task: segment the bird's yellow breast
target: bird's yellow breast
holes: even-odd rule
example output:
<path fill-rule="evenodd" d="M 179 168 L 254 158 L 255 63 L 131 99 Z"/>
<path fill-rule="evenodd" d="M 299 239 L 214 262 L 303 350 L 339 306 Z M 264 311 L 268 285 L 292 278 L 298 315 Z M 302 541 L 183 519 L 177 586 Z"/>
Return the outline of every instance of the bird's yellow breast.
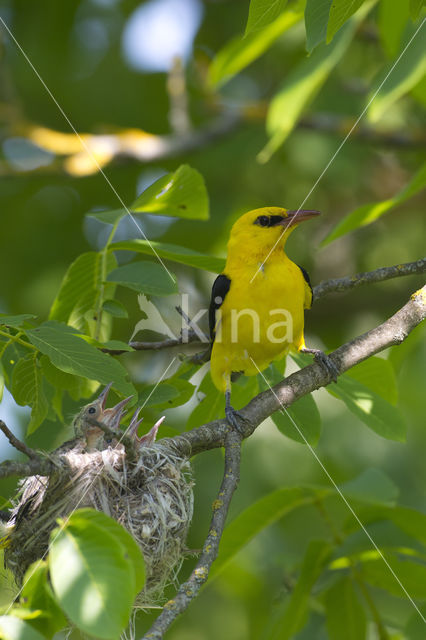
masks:
<path fill-rule="evenodd" d="M 291 347 L 299 349 L 303 343 L 305 284 L 302 272 L 281 250 L 273 253 L 259 270 L 260 264 L 239 262 L 227 264 L 225 272 L 231 281 L 230 288 L 217 316 L 216 335 L 211 358 L 211 370 L 213 381 L 218 388 L 224 390 L 231 371 L 240 371 L 247 375 L 254 375 L 268 366 L 271 361 L 285 355 Z"/>

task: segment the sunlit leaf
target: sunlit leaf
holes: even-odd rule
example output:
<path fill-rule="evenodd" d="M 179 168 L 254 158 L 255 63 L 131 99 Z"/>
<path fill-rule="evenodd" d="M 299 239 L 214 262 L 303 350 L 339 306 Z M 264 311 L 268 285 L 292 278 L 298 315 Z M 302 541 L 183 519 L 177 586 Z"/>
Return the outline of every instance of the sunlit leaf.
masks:
<path fill-rule="evenodd" d="M 225 263 L 225 259 L 214 256 L 207 255 L 185 247 L 176 245 L 153 241 L 148 242 L 148 240 L 136 239 L 133 240 L 118 242 L 111 245 L 110 250 L 124 250 L 137 252 L 146 255 L 153 255 L 153 249 L 163 259 L 169 260 L 196 268 L 218 273 L 223 270 Z"/>
<path fill-rule="evenodd" d="M 410 10 L 410 14 L 413 20 L 416 20 L 419 16 L 421 10 L 424 6 L 426 2 L 424 1 L 426 0 L 410 0 L 409 5 Z"/>
<path fill-rule="evenodd" d="M 224 46 L 216 55 L 209 69 L 209 81 L 212 86 L 220 87 L 230 80 L 230 79 L 262 55 L 277 39 L 283 33 L 299 21 L 303 16 L 303 12 L 289 9 L 260 31 L 253 31 L 245 37 L 238 37 L 233 39 Z"/>
<path fill-rule="evenodd" d="M 426 48 L 424 44 L 426 36 L 426 23 L 423 21 L 408 41 L 403 43 L 401 52 L 397 60 L 389 63 L 378 76 L 374 82 L 367 100 L 368 109 L 367 115 L 370 122 L 377 122 L 395 102 L 410 91 L 424 76 L 426 72 Z"/>
<path fill-rule="evenodd" d="M 406 591 L 413 598 L 426 598 L 426 565 L 416 562 L 415 558 L 406 557 L 402 560 L 398 558 L 396 554 L 387 553 L 383 554 L 392 569 L 387 566 L 382 557 L 378 553 L 375 559 L 366 558 L 362 563 L 362 574 L 364 579 L 373 586 L 383 589 L 393 595 L 405 599 L 407 598 Z"/>
<path fill-rule="evenodd" d="M 201 220 L 206 220 L 209 216 L 209 204 L 207 192 L 203 177 L 199 172 L 187 165 L 181 165 L 176 171 L 160 178 L 145 190 L 133 203 L 130 207 L 132 211 Z"/>
<path fill-rule="evenodd" d="M 91 212 L 87 213 L 87 216 L 92 217 L 104 223 L 109 224 L 115 224 L 128 214 L 128 210 L 124 208 L 113 210 L 95 212 Z"/>
<path fill-rule="evenodd" d="M 396 405 L 398 398 L 397 385 L 395 373 L 391 361 L 381 358 L 373 356 L 364 361 L 347 371 L 346 375 L 358 381 L 379 395 L 389 403 Z"/>
<path fill-rule="evenodd" d="M 126 547 L 105 527 L 91 521 L 75 511 L 61 527 L 52 531 L 49 558 L 49 567 L 52 586 L 59 603 L 67 615 L 78 628 L 93 636 L 107 640 L 116 640 L 127 625 L 136 591 L 135 584 L 135 573 Z"/>
<path fill-rule="evenodd" d="M 325 40 L 327 33 L 327 27 L 331 4 L 333 0 L 307 0 L 305 11 L 306 45 L 307 51 L 310 52 L 319 44 Z"/>
<path fill-rule="evenodd" d="M 54 597 L 48 577 L 48 570 L 47 563 L 39 560 L 30 566 L 25 575 L 23 584 L 22 597 L 25 607 L 36 610 L 37 609 L 42 611 L 43 615 L 33 621 L 32 626 L 48 637 L 52 637 L 58 631 L 68 626 L 68 622 Z"/>
<path fill-rule="evenodd" d="M 250 0 L 249 12 L 245 34 L 246 35 L 253 31 L 257 31 L 265 27 L 276 19 L 283 10 L 288 0 Z"/>
<path fill-rule="evenodd" d="M 398 409 L 387 402 L 379 395 L 356 380 L 345 375 L 339 377 L 338 382 L 332 386 L 327 387 L 327 391 L 332 395 L 339 398 L 344 401 L 349 410 L 361 420 L 371 429 L 384 438 L 404 442 L 406 435 L 406 427 L 401 414 Z"/>
<path fill-rule="evenodd" d="M 331 549 L 327 542 L 320 540 L 313 540 L 309 544 L 304 557 L 299 578 L 291 594 L 290 599 L 286 605 L 283 613 L 275 623 L 272 632 L 269 636 L 268 640 L 289 640 L 294 637 L 295 633 L 302 628 L 306 619 L 306 614 L 311 591 L 329 557 Z"/>
<path fill-rule="evenodd" d="M 337 32 L 351 17 L 360 7 L 364 2 L 366 0 L 333 0 L 330 8 L 329 17 L 327 28 L 327 43 L 329 43 Z"/>
<path fill-rule="evenodd" d="M 127 372 L 118 361 L 100 351 L 82 339 L 74 329 L 63 324 L 52 321 L 48 321 L 35 328 L 26 332 L 29 339 L 41 352 L 48 356 L 52 363 L 58 368 L 68 373 L 84 377 L 107 384 L 113 380 L 115 389 L 126 395 L 136 393 L 133 385 L 126 381 Z"/>
<path fill-rule="evenodd" d="M 45 636 L 40 633 L 28 623 L 12 615 L 4 615 L 0 617 L 0 637 L 4 640 L 45 640 Z"/>
<path fill-rule="evenodd" d="M 317 47 L 311 56 L 290 71 L 279 90 L 272 99 L 268 111 L 266 123 L 267 130 L 270 140 L 258 156 L 260 162 L 267 162 L 273 153 L 282 145 L 295 126 L 304 109 L 309 105 L 324 83 L 332 70 L 342 57 L 347 49 L 352 39 L 360 16 L 355 16 L 341 31 L 329 46 L 323 44 Z"/>
<path fill-rule="evenodd" d="M 121 266 L 111 271 L 108 275 L 107 280 L 126 287 L 141 293 L 157 296 L 166 296 L 177 292 L 177 285 L 175 277 L 172 278 L 168 271 L 158 262 L 139 261 Z"/>
<path fill-rule="evenodd" d="M 351 578 L 345 576 L 334 584 L 326 593 L 325 599 L 326 613 L 326 625 L 329 636 L 329 640 L 358 640 L 364 640 L 366 637 L 366 618 L 364 609 L 358 597 Z"/>
<path fill-rule="evenodd" d="M 322 242 L 320 246 L 325 246 L 334 240 L 358 228 L 372 223 L 380 217 L 394 208 L 400 205 L 426 187 L 426 164 L 423 164 L 419 170 L 402 190 L 397 193 L 394 197 L 384 201 L 361 206 L 349 214 L 335 226 Z"/>

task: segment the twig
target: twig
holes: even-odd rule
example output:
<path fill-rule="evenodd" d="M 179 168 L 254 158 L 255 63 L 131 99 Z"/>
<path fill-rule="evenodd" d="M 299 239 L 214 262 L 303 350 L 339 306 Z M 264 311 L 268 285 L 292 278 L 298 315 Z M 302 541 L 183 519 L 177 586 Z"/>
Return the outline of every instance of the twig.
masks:
<path fill-rule="evenodd" d="M 400 344 L 416 326 L 426 318 L 426 285 L 413 294 L 407 303 L 384 323 L 343 345 L 329 355 L 341 374 L 364 360 L 394 345 Z M 287 407 L 303 396 L 330 383 L 331 379 L 320 364 L 314 363 L 289 376 L 273 387 L 273 391 L 267 390 L 258 395 L 239 411 L 248 424 L 243 437 L 249 437 L 259 425 L 282 406 Z M 229 428 L 226 421 L 222 419 L 211 422 L 172 439 L 174 446 L 187 454 L 194 455 L 206 450 L 223 446 L 226 434 Z M 163 439 L 162 443 L 166 444 L 167 439 Z"/>
<path fill-rule="evenodd" d="M 184 338 L 182 335 L 177 338 L 168 338 L 161 341 L 133 341 L 129 342 L 129 346 L 138 351 L 154 350 L 154 351 L 171 348 L 176 346 L 180 346 L 196 342 L 201 342 L 195 331 L 189 330 Z M 111 355 L 121 355 L 129 352 L 123 349 L 123 350 L 103 348 L 102 351 Z"/>
<path fill-rule="evenodd" d="M 201 587 L 207 580 L 211 566 L 218 554 L 220 542 L 223 532 L 231 499 L 239 483 L 241 450 L 241 436 L 233 429 L 227 433 L 224 441 L 225 451 L 225 463 L 224 474 L 218 496 L 213 505 L 213 514 L 208 534 L 203 546 L 202 552 L 197 563 L 188 580 L 182 584 L 176 596 L 165 604 L 163 610 L 150 629 L 144 636 L 142 640 L 161 640 L 165 632 L 180 614 L 186 610 L 190 603 L 198 593 Z"/>
<path fill-rule="evenodd" d="M 111 429 L 103 423 L 93 418 L 89 417 L 87 419 L 89 423 L 97 427 L 103 431 L 106 436 L 112 440 L 116 440 L 120 442 L 124 447 L 126 451 L 126 457 L 129 462 L 135 462 L 138 457 L 137 450 L 134 442 L 132 438 L 126 435 L 120 431 L 118 432 Z"/>
<path fill-rule="evenodd" d="M 313 289 L 314 302 L 331 293 L 342 292 L 366 284 L 370 284 L 395 278 L 409 275 L 420 274 L 426 272 L 426 258 L 422 258 L 417 261 L 381 268 L 368 272 L 359 273 L 353 276 L 348 276 L 336 279 L 332 279 L 322 282 Z"/>
<path fill-rule="evenodd" d="M 27 456 L 28 458 L 36 460 L 41 459 L 41 458 L 37 452 L 18 439 L 8 428 L 4 422 L 0 419 L 0 430 L 5 434 L 9 441 L 11 445 L 19 451 Z"/>

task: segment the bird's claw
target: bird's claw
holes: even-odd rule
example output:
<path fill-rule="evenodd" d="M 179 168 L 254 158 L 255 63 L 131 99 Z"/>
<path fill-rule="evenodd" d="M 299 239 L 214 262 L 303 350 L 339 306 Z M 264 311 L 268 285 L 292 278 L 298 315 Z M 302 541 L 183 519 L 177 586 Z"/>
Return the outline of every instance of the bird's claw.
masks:
<path fill-rule="evenodd" d="M 244 438 L 246 434 L 246 428 L 244 427 L 250 425 L 249 421 L 238 411 L 231 406 L 227 406 L 225 409 L 225 416 L 227 421 L 230 426 L 234 429 Z"/>
<path fill-rule="evenodd" d="M 329 356 L 319 349 L 311 349 L 305 348 L 302 352 L 308 353 L 314 356 L 314 360 L 323 367 L 326 372 L 331 378 L 333 382 L 337 382 L 339 371 L 337 367 Z"/>

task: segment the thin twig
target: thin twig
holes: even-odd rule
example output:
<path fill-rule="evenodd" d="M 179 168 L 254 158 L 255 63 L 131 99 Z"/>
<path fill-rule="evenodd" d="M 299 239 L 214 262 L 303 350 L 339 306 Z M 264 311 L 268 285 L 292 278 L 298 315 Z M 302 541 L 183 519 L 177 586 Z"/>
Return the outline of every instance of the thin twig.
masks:
<path fill-rule="evenodd" d="M 206 582 L 211 567 L 218 554 L 220 542 L 225 525 L 230 502 L 239 482 L 240 474 L 241 444 L 241 435 L 234 430 L 228 430 L 224 440 L 225 452 L 225 461 L 224 474 L 218 496 L 213 505 L 213 514 L 208 534 L 203 546 L 203 549 L 196 566 L 187 581 L 182 584 L 176 596 L 165 604 L 163 610 L 154 623 L 149 631 L 144 635 L 143 640 L 161 640 L 167 630 L 177 617 L 186 610 L 190 603 L 197 595 L 202 585 Z"/>
<path fill-rule="evenodd" d="M 23 462 L 11 460 L 7 460 L 1 463 L 0 464 L 0 478 L 4 478 L 13 476 L 26 477 L 35 475 L 48 476 L 57 468 L 55 464 L 51 459 L 38 457 L 37 459 L 31 459 L 27 462 Z"/>
<path fill-rule="evenodd" d="M 352 289 L 365 284 L 370 284 L 399 277 L 417 274 L 421 274 L 426 272 L 426 257 L 413 262 L 399 264 L 388 267 L 384 267 L 368 272 L 359 273 L 353 276 L 348 276 L 336 279 L 332 279 L 322 282 L 313 289 L 314 302 L 331 293 L 338 293 Z"/>
<path fill-rule="evenodd" d="M 41 459 L 41 456 L 34 450 L 18 439 L 8 428 L 4 422 L 0 419 L 0 430 L 5 434 L 9 441 L 12 446 L 19 451 L 24 454 L 29 458 L 34 460 Z"/>

